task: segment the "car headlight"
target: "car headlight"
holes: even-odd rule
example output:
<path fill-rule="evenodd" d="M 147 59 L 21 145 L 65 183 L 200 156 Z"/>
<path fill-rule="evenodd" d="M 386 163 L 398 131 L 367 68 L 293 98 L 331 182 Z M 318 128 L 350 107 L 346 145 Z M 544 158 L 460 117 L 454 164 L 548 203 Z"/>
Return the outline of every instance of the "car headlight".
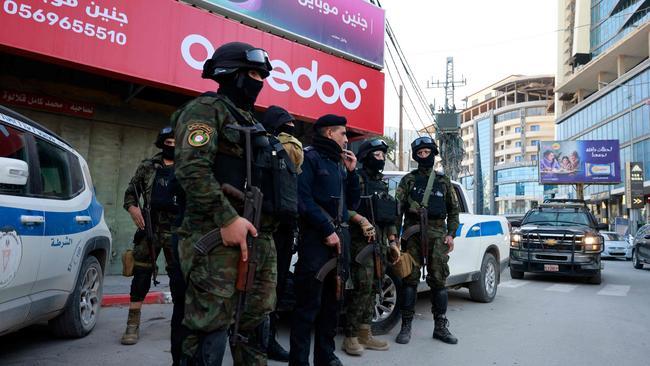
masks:
<path fill-rule="evenodd" d="M 510 247 L 513 248 L 519 248 L 521 244 L 522 239 L 522 235 L 519 233 L 513 233 L 511 236 L 511 240 Z"/>
<path fill-rule="evenodd" d="M 589 234 L 583 238 L 583 242 L 585 249 L 585 251 L 590 251 L 597 252 L 601 250 L 601 247 L 603 243 L 603 240 L 601 236 Z"/>

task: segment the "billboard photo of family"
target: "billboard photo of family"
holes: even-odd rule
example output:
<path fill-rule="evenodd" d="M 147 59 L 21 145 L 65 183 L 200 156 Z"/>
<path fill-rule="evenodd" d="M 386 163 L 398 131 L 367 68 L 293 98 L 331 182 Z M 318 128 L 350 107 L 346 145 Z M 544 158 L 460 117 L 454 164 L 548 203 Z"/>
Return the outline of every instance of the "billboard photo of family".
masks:
<path fill-rule="evenodd" d="M 620 156 L 618 140 L 587 140 L 583 141 L 548 141 L 540 142 L 539 149 L 539 176 L 541 184 L 569 184 L 584 183 L 601 184 L 620 183 Z"/>

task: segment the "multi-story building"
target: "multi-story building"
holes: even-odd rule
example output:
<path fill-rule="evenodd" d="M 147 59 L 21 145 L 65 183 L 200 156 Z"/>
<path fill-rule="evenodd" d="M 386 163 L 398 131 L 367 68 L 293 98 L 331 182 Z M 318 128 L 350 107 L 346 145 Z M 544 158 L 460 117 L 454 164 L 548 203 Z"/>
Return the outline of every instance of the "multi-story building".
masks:
<path fill-rule="evenodd" d="M 461 112 L 461 131 L 465 152 L 462 164 L 461 181 L 467 190 L 473 194 L 475 212 L 486 214 L 521 215 L 543 199 L 543 186 L 538 183 L 538 173 L 537 162 L 539 141 L 553 140 L 554 136 L 553 92 L 554 78 L 550 75 L 530 76 L 512 75 L 466 98 L 467 108 Z"/>
<path fill-rule="evenodd" d="M 621 177 L 625 177 L 625 162 L 643 162 L 645 166 L 645 188 L 646 202 L 650 191 L 650 61 L 649 57 L 650 31 L 650 2 L 638 0 L 559 0 L 558 28 L 563 29 L 558 35 L 558 67 L 556 79 L 556 128 L 558 140 L 583 140 L 618 139 L 620 144 L 621 164 Z M 605 222 L 619 216 L 627 217 L 630 212 L 624 197 L 624 183 L 616 185 L 593 185 L 585 188 L 585 198 L 592 203 L 592 208 Z M 563 186 L 559 188 L 561 194 L 571 197 L 575 197 L 575 190 L 569 186 Z M 648 215 L 647 204 L 644 214 Z"/>

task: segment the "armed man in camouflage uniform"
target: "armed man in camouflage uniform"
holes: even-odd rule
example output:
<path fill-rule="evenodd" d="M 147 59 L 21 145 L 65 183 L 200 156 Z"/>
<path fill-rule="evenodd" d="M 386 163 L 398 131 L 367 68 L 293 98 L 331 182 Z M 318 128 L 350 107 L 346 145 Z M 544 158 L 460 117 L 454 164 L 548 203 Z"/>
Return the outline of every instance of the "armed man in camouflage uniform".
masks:
<path fill-rule="evenodd" d="M 143 161 L 138 167 L 125 192 L 123 206 L 131 216 L 138 229 L 134 237 L 134 250 L 125 252 L 125 276 L 133 275 L 130 293 L 130 304 L 126 330 L 121 339 L 123 345 L 132 345 L 138 343 L 140 318 L 143 301 L 150 288 L 155 262 L 162 249 L 166 262 L 166 270 L 170 278 L 170 286 L 174 303 L 182 301 L 182 279 L 172 275 L 179 265 L 172 253 L 175 236 L 172 229 L 180 224 L 184 202 L 184 194 L 174 176 L 174 135 L 171 127 L 165 127 L 160 132 L 155 143 L 162 151 L 151 158 Z M 140 198 L 150 211 L 151 222 L 145 223 L 145 217 L 141 208 Z M 147 238 L 145 225 L 151 225 L 153 238 Z M 177 331 L 179 324 L 174 323 L 172 332 Z M 176 345 L 172 339 L 172 349 L 175 356 Z"/>
<path fill-rule="evenodd" d="M 395 257 L 399 257 L 399 250 L 396 242 L 397 232 L 395 222 L 397 215 L 397 201 L 388 195 L 388 183 L 383 181 L 383 170 L 388 146 L 382 139 L 371 139 L 361 144 L 356 158 L 363 164 L 363 168 L 357 168 L 362 194 L 361 204 L 356 211 L 349 211 L 350 216 L 351 248 L 352 259 L 350 273 L 354 289 L 349 292 L 349 299 L 346 304 L 346 315 L 347 325 L 345 331 L 345 337 L 342 348 L 348 354 L 358 356 L 362 354 L 364 349 L 381 350 L 388 350 L 389 346 L 387 342 L 373 337 L 370 326 L 374 312 L 376 291 L 383 291 L 376 288 L 374 255 L 370 255 L 364 259 L 362 263 L 358 263 L 355 258 L 370 242 L 377 238 L 380 246 L 381 267 L 385 269 L 388 247 L 393 251 Z M 373 213 L 370 209 L 370 199 L 373 203 Z M 376 227 L 370 222 L 374 218 Z"/>
<path fill-rule="evenodd" d="M 240 333 L 248 341 L 235 343 L 231 350 L 235 365 L 266 365 L 265 341 L 269 335 L 262 333 L 264 321 L 275 306 L 276 268 L 276 254 L 272 236 L 275 225 L 270 215 L 263 215 L 259 231 L 246 219 L 240 216 L 243 210 L 242 202 L 225 194 L 222 185 L 228 183 L 243 192 L 246 184 L 257 186 L 255 181 L 246 183 L 246 160 L 243 133 L 235 127 L 253 127 L 257 124 L 252 115 L 254 103 L 263 86 L 263 79 L 267 77 L 272 69 L 266 51 L 245 43 L 233 42 L 220 46 L 204 65 L 202 77 L 219 82 L 219 91 L 205 93 L 185 105 L 171 117 L 176 133 L 176 174 L 187 195 L 187 207 L 184 220 L 179 233 L 181 240 L 179 247 L 182 271 L 187 281 L 184 323 L 192 333 L 182 342 L 186 365 L 221 365 L 228 335 L 237 303 L 236 282 L 240 257 L 245 261 L 254 259 L 248 258 L 247 235 L 253 236 L 257 263 L 252 290 L 248 294 L 246 306 L 241 314 Z M 220 235 L 217 239 L 218 245 L 204 256 L 195 250 L 196 241 L 214 228 L 220 228 Z"/>
<path fill-rule="evenodd" d="M 402 235 L 402 249 L 410 254 L 414 261 L 412 274 L 403 279 L 401 308 L 402 318 L 401 329 L 396 339 L 396 343 L 405 344 L 410 341 L 411 330 L 418 285 L 420 281 L 423 261 L 423 251 L 427 251 L 426 255 L 427 273 L 426 280 L 431 290 L 432 311 L 434 318 L 434 328 L 433 337 L 451 345 L 457 343 L 457 339 L 449 332 L 446 315 L 448 299 L 446 280 L 449 274 L 448 253 L 453 250 L 455 234 L 459 225 L 459 209 L 458 200 L 449 178 L 433 170 L 434 158 L 438 153 L 437 144 L 429 137 L 419 137 L 411 143 L 413 159 L 418 162 L 418 168 L 401 178 L 396 194 L 404 220 L 404 231 Z M 428 244 L 423 246 L 420 239 L 420 230 L 413 231 L 421 221 L 418 209 L 423 209 L 428 218 L 427 236 Z M 398 225 L 402 223 L 402 216 L 398 220 Z M 427 192 L 429 197 L 425 203 Z M 409 236 L 409 231 L 414 234 Z"/>

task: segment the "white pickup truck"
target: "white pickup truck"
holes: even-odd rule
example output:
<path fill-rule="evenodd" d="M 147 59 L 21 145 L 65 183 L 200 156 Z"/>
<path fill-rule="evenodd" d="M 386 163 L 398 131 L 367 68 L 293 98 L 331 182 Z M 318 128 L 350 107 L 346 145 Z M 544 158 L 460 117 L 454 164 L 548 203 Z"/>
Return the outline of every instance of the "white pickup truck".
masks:
<path fill-rule="evenodd" d="M 492 301 L 496 295 L 500 274 L 508 265 L 510 238 L 509 224 L 504 216 L 474 215 L 471 202 L 466 192 L 458 182 L 452 181 L 454 188 L 459 199 L 460 206 L 460 226 L 457 232 L 454 249 L 450 254 L 449 266 L 450 274 L 447 280 L 447 287 L 455 289 L 465 287 L 469 289 L 470 298 L 475 301 L 487 303 Z M 385 278 L 383 284 L 384 297 L 380 304 L 378 295 L 373 321 L 373 333 L 378 334 L 386 333 L 399 321 L 399 280 L 389 273 Z M 384 171 L 384 176 L 388 181 L 392 195 L 405 172 Z M 417 291 L 427 291 L 428 287 L 425 281 L 421 281 Z"/>

